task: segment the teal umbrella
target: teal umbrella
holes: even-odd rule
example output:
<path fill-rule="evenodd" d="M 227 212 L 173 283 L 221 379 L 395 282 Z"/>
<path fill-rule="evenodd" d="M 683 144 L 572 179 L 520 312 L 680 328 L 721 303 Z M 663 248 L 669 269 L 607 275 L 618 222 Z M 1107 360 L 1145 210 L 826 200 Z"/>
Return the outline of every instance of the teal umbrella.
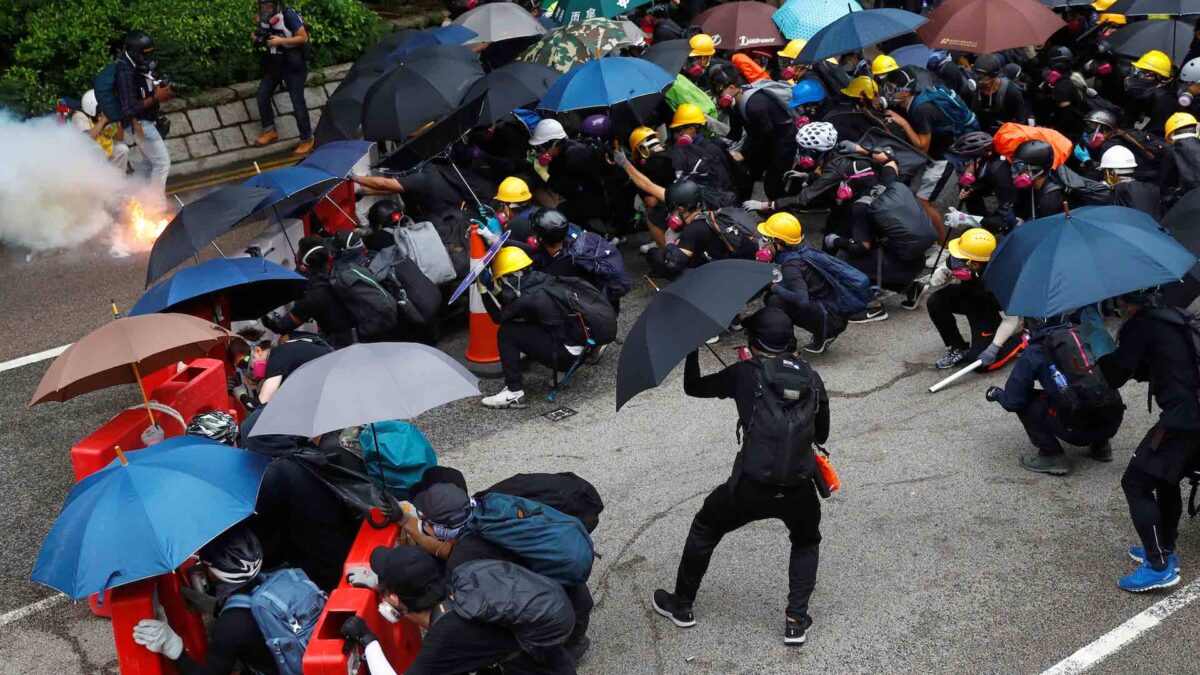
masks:
<path fill-rule="evenodd" d="M 627 13 L 639 6 L 648 4 L 651 0 L 559 0 L 552 14 L 552 19 L 561 25 L 593 18 L 608 18 Z"/>
<path fill-rule="evenodd" d="M 789 0 L 772 15 L 773 20 L 787 39 L 800 39 L 809 40 L 821 29 L 850 12 L 863 10 L 860 4 L 852 0 Z"/>

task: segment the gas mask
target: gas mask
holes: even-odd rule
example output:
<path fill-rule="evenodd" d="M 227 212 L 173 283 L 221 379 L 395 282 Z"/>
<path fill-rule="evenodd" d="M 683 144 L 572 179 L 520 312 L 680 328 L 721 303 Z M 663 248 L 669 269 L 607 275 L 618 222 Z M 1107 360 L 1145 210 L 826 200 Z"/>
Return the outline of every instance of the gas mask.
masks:
<path fill-rule="evenodd" d="M 1026 173 L 1022 173 L 1013 177 L 1012 182 L 1014 187 L 1018 189 L 1028 189 L 1033 186 L 1034 180 L 1030 174 Z"/>
<path fill-rule="evenodd" d="M 890 103 L 887 97 L 880 95 L 872 99 L 871 103 L 874 108 L 881 111 L 886 110 L 890 107 Z"/>
<path fill-rule="evenodd" d="M 1063 78 L 1063 74 L 1053 69 L 1048 69 L 1044 75 L 1044 80 L 1048 85 L 1053 86 Z"/>
<path fill-rule="evenodd" d="M 1096 74 L 1102 76 L 1107 76 L 1113 72 L 1113 68 L 1111 64 L 1107 62 L 1105 62 L 1098 65 L 1096 69 Z"/>
<path fill-rule="evenodd" d="M 704 74 L 705 70 L 704 66 L 698 62 L 694 62 L 687 67 L 686 72 L 687 75 L 692 78 L 696 78 L 700 77 Z"/>
<path fill-rule="evenodd" d="M 512 290 L 517 297 L 521 297 L 521 289 L 520 291 L 521 281 L 524 273 L 523 269 L 510 273 L 501 278 L 499 283 L 500 283 Z"/>
<path fill-rule="evenodd" d="M 694 143 L 698 138 L 694 139 L 690 134 L 680 133 L 675 138 L 675 143 L 677 147 L 687 147 Z"/>
<path fill-rule="evenodd" d="M 718 107 L 723 108 L 728 108 L 733 105 L 735 100 L 734 96 L 726 93 L 722 93 L 717 102 Z"/>
<path fill-rule="evenodd" d="M 1141 100 L 1145 100 L 1151 96 L 1158 85 L 1156 81 L 1135 75 L 1132 75 L 1125 78 L 1124 83 L 1125 88 L 1132 98 Z"/>
<path fill-rule="evenodd" d="M 803 114 L 793 120 L 797 129 L 798 129 L 810 123 L 811 121 L 810 116 Z"/>
<path fill-rule="evenodd" d="M 507 212 L 507 207 L 496 212 L 496 219 L 501 226 L 507 226 L 509 222 L 509 216 Z"/>
<path fill-rule="evenodd" d="M 953 256 L 949 256 L 947 262 L 952 277 L 960 281 L 969 281 L 975 278 L 975 273 L 971 266 L 971 262 L 964 259 L 957 258 Z"/>
<path fill-rule="evenodd" d="M 797 77 L 798 71 L 795 67 L 789 65 L 781 70 L 780 75 L 780 79 L 785 80 L 791 80 Z"/>
<path fill-rule="evenodd" d="M 960 176 L 958 180 L 958 184 L 960 188 L 968 188 L 972 186 L 976 183 L 977 179 L 976 175 L 970 170 L 965 170 Z"/>
<path fill-rule="evenodd" d="M 378 607 L 378 613 L 390 624 L 397 624 L 407 612 L 402 612 L 384 600 L 380 600 Z"/>
<path fill-rule="evenodd" d="M 1093 150 L 1099 150 L 1101 145 L 1104 145 L 1104 141 L 1109 137 L 1102 131 L 1098 129 L 1094 131 L 1087 131 L 1083 132 L 1083 139 L 1087 146 Z"/>
<path fill-rule="evenodd" d="M 849 182 L 853 180 L 873 176 L 876 174 L 873 170 L 865 170 L 848 176 L 843 179 L 836 191 L 836 197 L 838 201 L 848 201 L 854 197 L 854 191 Z"/>
<path fill-rule="evenodd" d="M 538 155 L 536 159 L 538 165 L 543 167 L 547 167 L 551 164 L 553 160 L 553 156 L 548 149 Z"/>
<path fill-rule="evenodd" d="M 667 217 L 666 223 L 669 229 L 673 231 L 679 231 L 685 224 L 681 216 L 673 213 Z"/>
<path fill-rule="evenodd" d="M 802 155 L 797 159 L 796 166 L 802 170 L 809 170 L 816 166 L 816 162 L 814 158 L 806 155 Z"/>
<path fill-rule="evenodd" d="M 265 378 L 267 369 L 267 359 L 259 359 L 257 360 L 253 360 L 250 365 L 250 369 L 251 377 L 256 380 L 261 380 Z"/>
<path fill-rule="evenodd" d="M 769 246 L 760 248 L 756 251 L 755 257 L 758 262 L 769 263 L 773 261 L 774 255 Z"/>
<path fill-rule="evenodd" d="M 1182 87 L 1179 91 L 1177 97 L 1177 101 L 1180 106 L 1186 108 L 1191 107 L 1194 98 L 1190 90 L 1190 83 Z"/>

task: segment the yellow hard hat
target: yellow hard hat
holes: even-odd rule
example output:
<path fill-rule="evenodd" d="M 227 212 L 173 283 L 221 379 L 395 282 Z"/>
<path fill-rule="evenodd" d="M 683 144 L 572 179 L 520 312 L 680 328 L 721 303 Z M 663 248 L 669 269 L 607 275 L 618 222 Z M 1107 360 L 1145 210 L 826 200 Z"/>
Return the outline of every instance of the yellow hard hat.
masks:
<path fill-rule="evenodd" d="M 779 212 L 772 215 L 764 222 L 757 226 L 758 232 L 768 238 L 780 240 L 789 245 L 799 245 L 803 240 L 802 224 L 794 215 L 786 212 Z"/>
<path fill-rule="evenodd" d="M 704 56 L 712 56 L 716 53 L 714 39 L 709 35 L 701 33 L 689 38 L 689 44 L 690 48 L 689 57 Z"/>
<path fill-rule="evenodd" d="M 1091 3 L 1091 7 L 1098 12 L 1104 12 L 1110 8 L 1114 3 L 1115 5 L 1116 0 L 1096 0 Z"/>
<path fill-rule="evenodd" d="M 878 96 L 879 90 L 878 84 L 869 76 L 862 75 L 852 79 L 845 88 L 841 89 L 840 93 L 846 96 L 857 99 L 865 97 L 872 99 Z"/>
<path fill-rule="evenodd" d="M 948 247 L 951 255 L 957 258 L 978 262 L 988 262 L 997 244 L 995 236 L 984 228 L 973 228 L 968 230 L 960 237 L 949 242 Z"/>
<path fill-rule="evenodd" d="M 1165 124 L 1165 134 L 1168 139 L 1172 138 L 1173 133 L 1179 129 L 1191 126 L 1196 126 L 1199 124 L 1196 117 L 1189 113 L 1180 112 L 1176 112 L 1169 117 Z"/>
<path fill-rule="evenodd" d="M 789 41 L 787 45 L 781 50 L 777 52 L 778 56 L 794 59 L 798 56 L 807 43 L 807 40 L 803 39 L 794 39 Z"/>
<path fill-rule="evenodd" d="M 688 103 L 682 103 L 676 108 L 669 127 L 673 129 L 678 127 L 690 125 L 703 125 L 707 122 L 704 114 L 699 107 L 694 104 Z"/>
<path fill-rule="evenodd" d="M 499 186 L 497 193 L 494 198 L 497 201 L 508 203 L 521 203 L 533 199 L 526 181 L 513 175 L 504 179 Z"/>
<path fill-rule="evenodd" d="M 491 263 L 491 270 L 494 279 L 499 279 L 514 272 L 522 270 L 532 265 L 532 260 L 524 250 L 513 246 L 505 246 L 498 251 Z"/>
<path fill-rule="evenodd" d="M 1126 25 L 1127 23 L 1127 19 L 1123 14 L 1103 13 L 1098 16 L 1097 22 L 1101 24 Z"/>
<path fill-rule="evenodd" d="M 637 150 L 648 138 L 657 137 L 657 133 L 652 128 L 641 126 L 634 129 L 629 138 L 629 146 L 631 150 Z"/>
<path fill-rule="evenodd" d="M 1166 78 L 1170 78 L 1172 65 L 1170 59 L 1164 52 L 1156 50 L 1151 50 L 1142 55 L 1139 59 L 1132 64 L 1135 68 L 1152 72 Z"/>
<path fill-rule="evenodd" d="M 899 70 L 899 66 L 895 59 L 886 54 L 879 54 L 871 63 L 871 71 L 874 76 L 881 76 Z"/>

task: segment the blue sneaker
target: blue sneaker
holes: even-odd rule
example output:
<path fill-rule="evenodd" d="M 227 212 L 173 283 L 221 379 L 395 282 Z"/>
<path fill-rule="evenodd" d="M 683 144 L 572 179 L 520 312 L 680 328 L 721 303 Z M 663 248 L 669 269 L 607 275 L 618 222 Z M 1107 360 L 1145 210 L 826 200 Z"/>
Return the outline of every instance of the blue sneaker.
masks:
<path fill-rule="evenodd" d="M 1130 548 L 1128 553 L 1131 559 L 1139 563 L 1145 563 L 1145 554 L 1144 547 L 1140 546 L 1134 546 Z M 1179 573 L 1180 570 L 1177 553 L 1173 552 L 1167 556 L 1167 566 Z"/>
<path fill-rule="evenodd" d="M 1144 563 L 1132 573 L 1118 580 L 1118 586 L 1123 590 L 1131 592 L 1143 592 L 1155 589 L 1169 587 L 1179 583 L 1180 577 L 1177 571 L 1169 565 L 1164 571 L 1157 571 Z"/>

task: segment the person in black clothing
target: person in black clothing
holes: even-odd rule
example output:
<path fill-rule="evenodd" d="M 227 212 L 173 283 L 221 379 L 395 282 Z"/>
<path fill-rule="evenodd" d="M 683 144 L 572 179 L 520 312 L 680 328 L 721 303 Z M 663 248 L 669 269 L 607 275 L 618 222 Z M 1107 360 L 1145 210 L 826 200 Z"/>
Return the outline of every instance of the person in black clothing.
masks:
<path fill-rule="evenodd" d="M 654 274 L 672 279 L 688 268 L 694 268 L 713 260 L 730 258 L 753 259 L 757 250 L 757 243 L 740 230 L 735 233 L 727 230 L 728 217 L 722 217 L 722 212 L 728 210 L 732 213 L 734 209 L 725 208 L 712 211 L 707 209 L 700 186 L 688 179 L 674 183 L 664 191 L 668 214 L 667 225 L 671 231 L 679 233 L 675 241 L 648 251 L 647 260 Z M 735 211 L 745 214 L 741 209 Z"/>
<path fill-rule="evenodd" d="M 1083 97 L 1072 78 L 1074 63 L 1074 56 L 1068 47 L 1056 46 L 1047 49 L 1043 54 L 1046 65 L 1042 83 L 1038 85 L 1035 93 L 1036 117 L 1043 125 L 1052 127 L 1069 139 L 1078 138 L 1083 131 L 1083 113 L 1086 108 Z"/>
<path fill-rule="evenodd" d="M 281 317 L 270 314 L 261 320 L 264 327 L 281 335 L 291 332 L 308 321 L 316 320 L 322 337 L 335 348 L 346 347 L 354 342 L 355 319 L 334 290 L 328 274 L 332 259 L 325 241 L 319 237 L 310 236 L 302 239 L 297 249 L 296 270 L 308 278 L 308 285 L 304 297 L 294 303 L 290 312 Z"/>
<path fill-rule="evenodd" d="M 651 27 L 652 43 L 656 44 L 670 40 L 683 39 L 685 35 L 684 29 L 669 16 L 670 2 L 657 3 L 650 7 L 646 14 L 647 22 Z"/>
<path fill-rule="evenodd" d="M 257 93 L 257 103 L 263 131 L 254 141 L 254 145 L 265 146 L 279 138 L 274 124 L 275 114 L 272 98 L 280 83 L 284 84 L 292 103 L 300 141 L 293 153 L 303 156 L 313 150 L 312 126 L 305 98 L 305 83 L 308 74 L 304 47 L 309 41 L 308 29 L 296 9 L 283 6 L 282 0 L 258 0 L 257 28 L 252 35 L 256 47 L 263 50 L 261 57 L 262 78 Z"/>
<path fill-rule="evenodd" d="M 1133 65 L 1133 73 L 1123 81 L 1130 100 L 1118 102 L 1125 105 L 1129 118 L 1134 122 L 1139 122 L 1144 119 L 1148 120 L 1143 128 L 1154 130 L 1163 128 L 1169 117 L 1181 109 L 1173 83 L 1173 67 L 1170 57 L 1161 51 L 1153 50 L 1142 55 Z"/>
<path fill-rule="evenodd" d="M 978 79 L 978 87 L 971 106 L 978 119 L 980 130 L 994 134 L 1003 123 L 1012 122 L 1028 125 L 1033 125 L 1033 117 L 1026 103 L 1021 89 L 1000 74 L 1003 66 L 1000 58 L 994 54 L 983 54 L 977 58 L 971 68 Z"/>
<path fill-rule="evenodd" d="M 771 518 L 782 519 L 790 532 L 789 589 L 784 638 L 786 644 L 802 644 L 813 619 L 808 614 L 808 601 L 815 586 L 821 536 L 819 529 L 821 510 L 811 472 L 805 480 L 804 471 L 816 472 L 811 447 L 782 447 L 779 439 L 769 439 L 775 447 L 772 453 L 760 447 L 748 448 L 752 433 L 747 430 L 730 479 L 713 490 L 692 522 L 680 561 L 674 592 L 658 589 L 653 594 L 653 608 L 681 628 L 696 624 L 692 607 L 714 551 L 725 535 L 755 521 Z M 739 429 L 748 429 L 762 397 L 765 376 L 768 367 L 807 381 L 811 389 L 796 394 L 812 405 L 811 429 L 799 431 L 811 433 L 810 442 L 820 444 L 828 440 L 830 420 L 828 398 L 820 376 L 795 355 L 795 341 L 791 319 L 779 308 L 761 308 L 745 322 L 752 359 L 734 364 L 714 374 L 701 377 L 698 352 L 689 353 L 685 363 L 684 390 L 687 395 L 704 398 L 733 398 L 736 402 Z M 764 481 L 755 468 L 765 461 L 769 463 L 795 461 L 804 466 L 794 482 L 789 475 L 778 481 Z"/>
<path fill-rule="evenodd" d="M 372 204 L 368 212 L 368 222 L 369 232 L 362 238 L 368 251 L 378 252 L 395 244 L 394 229 L 404 217 L 403 200 L 382 199 Z"/>
<path fill-rule="evenodd" d="M 151 37 L 143 31 L 136 30 L 128 33 L 123 37 L 123 49 L 116 62 L 115 85 L 120 112 L 119 123 L 123 129 L 132 129 L 147 166 L 146 170 L 151 181 L 164 191 L 170 171 L 170 155 L 163 138 L 156 125 L 161 103 L 168 101 L 174 96 L 173 88 L 168 84 L 156 80 L 152 71 L 155 65 L 151 58 L 156 47 Z"/>
<path fill-rule="evenodd" d="M 1011 176 L 1017 194 L 1012 210 L 1023 222 L 1063 212 L 1064 208 L 1076 208 L 1090 204 L 1111 203 L 1112 196 L 1111 191 L 1102 190 L 1104 185 L 1092 182 L 1092 187 L 1099 187 L 1101 193 L 1092 192 L 1087 194 L 1082 190 L 1068 190 L 1060 172 L 1067 171 L 1066 167 L 1054 168 L 1055 161 L 1053 148 L 1046 141 L 1031 139 L 1020 144 L 1013 153 L 1011 160 Z M 1076 180 L 1083 181 L 1083 177 L 1075 176 Z"/>
<path fill-rule="evenodd" d="M 258 397 L 247 405 L 254 408 L 271 400 L 283 380 L 303 364 L 331 352 L 331 347 L 318 336 L 307 332 L 293 331 L 280 335 L 278 346 L 273 346 L 271 341 L 262 339 L 263 332 L 250 328 L 238 332 L 245 339 L 231 343 L 231 360 L 247 378 L 258 385 Z"/>
<path fill-rule="evenodd" d="M 740 154 L 747 173 L 740 186 L 739 199 L 749 199 L 752 182 L 762 178 L 765 193 L 769 200 L 785 196 L 784 173 L 791 169 L 796 155 L 795 124 L 785 103 L 770 93 L 753 86 L 744 87 L 744 78 L 732 67 L 718 70 L 714 66 L 709 72 L 719 90 L 718 105 L 730 110 L 730 139 L 743 138 Z"/>
<path fill-rule="evenodd" d="M 1157 184 L 1136 179 L 1138 163 L 1133 153 L 1124 146 L 1112 145 L 1101 157 L 1099 166 L 1104 182 L 1113 190 L 1114 204 L 1140 210 L 1149 215 L 1157 221 L 1161 218 L 1163 205 L 1160 190 Z"/>
<path fill-rule="evenodd" d="M 371 176 L 356 176 L 351 180 L 367 189 L 364 194 L 404 194 L 406 206 L 416 220 L 431 220 L 435 217 L 453 211 L 459 211 L 464 203 L 473 204 L 476 197 L 483 199 L 496 192 L 496 186 L 469 171 L 458 171 L 455 166 L 443 164 L 437 161 L 431 161 L 424 164 L 418 171 L 399 177 Z"/>
<path fill-rule="evenodd" d="M 994 235 L 1005 235 L 1016 225 L 1016 218 L 1011 207 L 1017 198 L 1017 190 L 1014 186 L 1009 162 L 995 151 L 993 138 L 990 134 L 981 131 L 967 133 L 955 140 L 947 154 L 948 159 L 955 167 L 958 174 L 959 199 L 961 206 L 967 213 L 983 216 L 982 226 Z"/>
<path fill-rule="evenodd" d="M 945 233 L 941 215 L 934 204 L 951 181 L 954 171 L 945 158 L 945 154 L 955 139 L 947 116 L 931 101 L 915 105 L 918 82 L 916 74 L 911 68 L 903 68 L 887 73 L 883 94 L 896 106 L 885 111 L 887 118 L 907 139 L 915 148 L 925 153 L 933 160 L 922 175 L 919 188 L 914 192 L 937 231 L 939 241 L 944 239 Z"/>

